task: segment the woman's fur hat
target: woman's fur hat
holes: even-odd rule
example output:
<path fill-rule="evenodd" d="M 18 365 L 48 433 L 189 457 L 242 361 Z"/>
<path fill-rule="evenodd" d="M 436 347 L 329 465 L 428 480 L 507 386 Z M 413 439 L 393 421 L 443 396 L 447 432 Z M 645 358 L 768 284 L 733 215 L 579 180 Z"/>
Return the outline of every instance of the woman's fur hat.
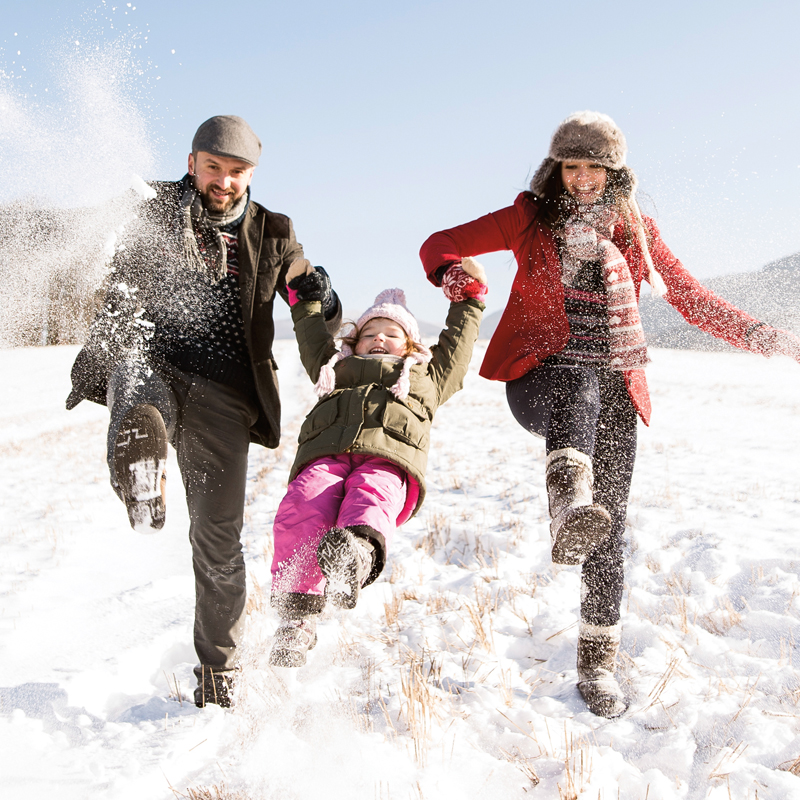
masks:
<path fill-rule="evenodd" d="M 552 136 L 548 157 L 544 159 L 534 175 L 529 188 L 533 193 L 540 196 L 544 193 L 545 187 L 557 164 L 566 160 L 584 160 L 599 164 L 610 169 L 619 170 L 625 167 L 627 148 L 625 137 L 619 128 L 609 116 L 598 112 L 588 111 L 580 111 L 572 114 L 561 123 Z"/>

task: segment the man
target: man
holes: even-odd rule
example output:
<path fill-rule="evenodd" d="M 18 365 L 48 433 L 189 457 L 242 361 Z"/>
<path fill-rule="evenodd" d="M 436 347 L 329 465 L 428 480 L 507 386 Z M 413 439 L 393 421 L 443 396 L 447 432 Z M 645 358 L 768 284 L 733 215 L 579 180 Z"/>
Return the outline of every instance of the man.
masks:
<path fill-rule="evenodd" d="M 108 459 L 112 486 L 126 505 L 131 526 L 143 531 L 161 528 L 165 522 L 164 473 L 168 440 L 175 447 L 188 503 L 196 592 L 194 640 L 198 657 L 196 703 L 229 706 L 236 648 L 245 615 L 245 571 L 241 545 L 248 448 L 251 441 L 274 449 L 280 436 L 280 407 L 273 355 L 273 303 L 277 293 L 287 300 L 287 278 L 302 299 L 321 299 L 328 326 L 335 332 L 341 321 L 341 307 L 324 271 L 307 263 L 288 217 L 271 212 L 251 200 L 249 186 L 261 152 L 261 142 L 243 118 L 218 115 L 201 124 L 193 140 L 187 174 L 181 181 L 156 183 L 114 257 L 104 305 L 72 370 L 73 390 L 67 400 L 68 410 L 85 398 L 109 406 Z"/>

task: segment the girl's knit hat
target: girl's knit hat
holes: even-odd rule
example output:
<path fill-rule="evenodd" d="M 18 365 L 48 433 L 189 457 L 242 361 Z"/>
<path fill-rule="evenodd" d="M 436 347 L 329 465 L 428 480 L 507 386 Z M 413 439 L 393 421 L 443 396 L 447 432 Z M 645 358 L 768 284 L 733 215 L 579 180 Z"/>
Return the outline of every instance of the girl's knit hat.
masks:
<path fill-rule="evenodd" d="M 356 330 L 361 331 L 364 325 L 371 320 L 377 318 L 389 319 L 399 325 L 406 333 L 414 346 L 414 352 L 403 358 L 403 365 L 398 381 L 389 389 L 397 399 L 406 399 L 410 389 L 410 369 L 416 364 L 426 364 L 432 359 L 431 350 L 422 343 L 418 323 L 407 307 L 405 295 L 401 289 L 396 288 L 385 290 L 378 294 L 372 306 L 361 315 L 355 324 Z M 353 349 L 345 342 L 340 350 L 321 368 L 319 378 L 315 387 L 316 394 L 321 397 L 331 392 L 335 387 L 334 365 L 342 359 L 353 355 Z"/>

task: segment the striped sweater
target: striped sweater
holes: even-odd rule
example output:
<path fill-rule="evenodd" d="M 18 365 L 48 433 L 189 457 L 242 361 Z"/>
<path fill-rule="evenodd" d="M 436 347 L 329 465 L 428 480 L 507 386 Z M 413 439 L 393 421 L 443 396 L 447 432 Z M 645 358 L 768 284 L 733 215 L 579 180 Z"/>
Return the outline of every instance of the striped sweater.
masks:
<path fill-rule="evenodd" d="M 602 265 L 599 260 L 586 262 L 574 278 L 571 286 L 564 286 L 564 304 L 569 327 L 569 341 L 561 352 L 546 359 L 547 363 L 565 364 L 608 368 L 610 360 L 610 343 L 608 313 L 608 300 L 602 276 Z"/>

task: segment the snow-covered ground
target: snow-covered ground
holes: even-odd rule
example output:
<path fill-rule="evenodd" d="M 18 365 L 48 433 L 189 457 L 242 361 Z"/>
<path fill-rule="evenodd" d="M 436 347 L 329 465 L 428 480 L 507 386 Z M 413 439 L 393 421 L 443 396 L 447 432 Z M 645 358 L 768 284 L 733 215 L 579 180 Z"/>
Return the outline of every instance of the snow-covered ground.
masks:
<path fill-rule="evenodd" d="M 619 669 L 632 709 L 614 722 L 587 713 L 574 686 L 578 569 L 550 564 L 541 441 L 518 429 L 505 406 L 503 387 L 478 378 L 479 346 L 466 389 L 439 411 L 432 439 L 428 499 L 420 514 L 400 531 L 386 571 L 353 612 L 330 613 L 320 624 L 320 640 L 305 669 L 270 671 L 265 660 L 276 623 L 268 603 L 272 518 L 283 491 L 298 426 L 313 398 L 291 341 L 277 343 L 285 411 L 285 443 L 278 451 L 252 449 L 245 525 L 250 609 L 235 710 L 197 709 L 185 699 L 191 693 L 193 592 L 186 514 L 177 467 L 171 455 L 167 526 L 158 534 L 143 536 L 129 530 L 125 511 L 108 486 L 104 457 L 105 409 L 85 403 L 69 414 L 62 409 L 74 347 L 0 350 L 0 553 L 0 786 L 3 798 L 201 798 L 420 800 L 521 797 L 656 800 L 660 798 L 800 798 L 800 723 L 800 379 L 800 367 L 787 359 L 655 350 L 648 372 L 655 407 L 651 429 L 642 428 L 629 516 L 623 646 Z"/>

